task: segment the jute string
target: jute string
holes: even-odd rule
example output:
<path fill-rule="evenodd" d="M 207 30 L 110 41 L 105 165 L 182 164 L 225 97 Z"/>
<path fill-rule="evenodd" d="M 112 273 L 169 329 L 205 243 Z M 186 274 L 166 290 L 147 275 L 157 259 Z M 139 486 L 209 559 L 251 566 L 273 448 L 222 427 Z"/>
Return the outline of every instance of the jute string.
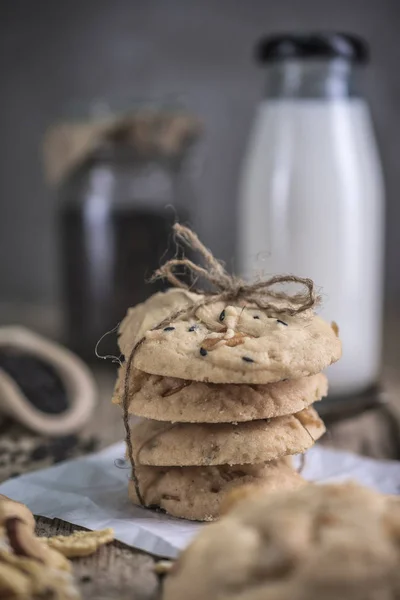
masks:
<path fill-rule="evenodd" d="M 189 228 L 177 223 L 173 227 L 176 240 L 180 242 L 192 252 L 197 252 L 203 258 L 204 266 L 198 264 L 187 258 L 169 260 L 156 271 L 152 278 L 153 281 L 162 278 L 168 280 L 174 287 L 187 290 L 202 295 L 202 299 L 198 302 L 173 312 L 151 329 L 160 329 L 184 315 L 189 316 L 195 314 L 199 308 L 208 304 L 222 301 L 228 303 L 241 303 L 256 306 L 261 310 L 277 314 L 296 315 L 313 308 L 319 303 L 319 297 L 315 292 L 313 280 L 290 275 L 280 275 L 251 283 L 247 283 L 238 277 L 228 274 L 224 267 L 201 242 L 196 234 Z M 134 355 L 145 339 L 144 335 L 134 346 L 126 360 L 126 370 L 122 401 L 124 422 L 128 455 L 131 465 L 131 478 L 134 484 L 137 497 L 142 506 L 146 506 L 141 492 L 137 475 L 129 422 L 129 390 Z M 275 289 L 278 284 L 294 284 L 303 285 L 303 291 L 293 294 Z M 190 274 L 191 282 L 187 283 L 185 275 Z M 200 287 L 202 281 L 207 284 L 207 288 Z M 184 269 L 184 273 L 177 273 L 178 268 Z"/>

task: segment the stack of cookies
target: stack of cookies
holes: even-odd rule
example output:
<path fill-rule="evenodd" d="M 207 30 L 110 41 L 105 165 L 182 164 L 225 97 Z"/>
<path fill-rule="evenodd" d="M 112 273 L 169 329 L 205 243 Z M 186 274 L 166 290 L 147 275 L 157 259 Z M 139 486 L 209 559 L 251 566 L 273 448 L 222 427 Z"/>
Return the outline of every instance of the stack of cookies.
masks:
<path fill-rule="evenodd" d="M 327 324 L 310 309 L 295 316 L 275 315 L 251 305 L 235 305 L 219 302 L 204 304 L 194 312 L 186 309 L 201 302 L 202 296 L 177 289 L 152 296 L 147 302 L 129 310 L 119 329 L 119 343 L 122 354 L 127 358 L 138 341 L 144 338 L 133 354 L 125 400 L 129 413 L 141 419 L 131 426 L 132 455 L 142 498 L 147 506 L 157 506 L 174 516 L 195 520 L 213 520 L 219 516 L 221 503 L 228 492 L 236 487 L 251 483 L 262 485 L 268 489 L 292 489 L 304 483 L 291 464 L 290 455 L 304 453 L 326 430 L 312 404 L 327 394 L 327 380 L 321 370 L 341 357 L 341 347 L 336 326 Z M 120 367 L 113 402 L 121 404 L 125 393 L 126 362 Z M 133 502 L 139 503 L 135 487 L 131 481 L 130 495 Z M 169 317 L 181 309 L 181 314 L 170 322 Z M 162 327 L 154 329 L 162 321 Z"/>

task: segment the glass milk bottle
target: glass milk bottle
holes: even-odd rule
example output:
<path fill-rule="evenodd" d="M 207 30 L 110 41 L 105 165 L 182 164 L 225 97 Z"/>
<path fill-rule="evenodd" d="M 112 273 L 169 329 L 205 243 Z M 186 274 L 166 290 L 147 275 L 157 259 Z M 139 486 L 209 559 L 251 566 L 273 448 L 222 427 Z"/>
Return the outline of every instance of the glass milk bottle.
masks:
<path fill-rule="evenodd" d="M 359 394 L 377 382 L 380 372 L 383 278 L 384 193 L 381 169 L 368 106 L 359 89 L 359 73 L 367 58 L 367 48 L 363 41 L 353 36 L 340 34 L 319 35 L 287 35 L 267 38 L 259 45 L 259 57 L 266 67 L 267 93 L 258 110 L 243 167 L 240 189 L 239 232 L 239 262 L 242 274 L 247 278 L 257 274 L 289 273 L 312 278 L 321 291 L 323 299 L 322 317 L 338 322 L 343 345 L 343 359 L 328 370 L 331 395 Z"/>

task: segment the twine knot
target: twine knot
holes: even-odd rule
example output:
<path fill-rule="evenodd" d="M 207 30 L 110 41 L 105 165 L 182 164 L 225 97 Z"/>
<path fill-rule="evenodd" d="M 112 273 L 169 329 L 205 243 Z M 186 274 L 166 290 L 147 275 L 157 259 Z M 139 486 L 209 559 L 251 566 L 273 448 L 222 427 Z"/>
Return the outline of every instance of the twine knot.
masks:
<path fill-rule="evenodd" d="M 205 266 L 198 264 L 187 258 L 169 260 L 156 271 L 151 280 L 166 279 L 175 287 L 186 289 L 207 297 L 206 303 L 221 301 L 242 301 L 246 303 L 255 305 L 262 310 L 295 315 L 315 307 L 321 298 L 316 294 L 313 280 L 292 275 L 281 275 L 249 283 L 235 276 L 228 274 L 224 267 L 200 241 L 198 237 L 191 229 L 177 223 L 173 227 L 176 239 L 190 250 L 196 252 L 202 256 Z M 297 284 L 303 286 L 303 291 L 292 293 L 277 290 L 277 286 L 283 284 Z M 191 280 L 188 284 L 184 275 L 189 273 Z M 206 283 L 206 287 L 202 286 L 201 282 Z M 177 270 L 183 267 L 183 272 Z"/>

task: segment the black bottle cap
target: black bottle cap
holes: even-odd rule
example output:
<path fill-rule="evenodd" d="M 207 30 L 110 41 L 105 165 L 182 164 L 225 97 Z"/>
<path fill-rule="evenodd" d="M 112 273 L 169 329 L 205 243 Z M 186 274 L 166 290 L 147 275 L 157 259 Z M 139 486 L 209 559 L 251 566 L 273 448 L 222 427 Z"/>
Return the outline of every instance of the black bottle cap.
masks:
<path fill-rule="evenodd" d="M 330 32 L 326 33 L 292 34 L 280 34 L 264 37 L 258 44 L 256 50 L 256 57 L 261 62 L 267 62 L 295 58 L 307 59 L 330 58 L 341 58 L 358 63 L 364 63 L 368 61 L 369 55 L 369 48 L 367 43 L 361 38 L 356 35 L 336 32 Z"/>

